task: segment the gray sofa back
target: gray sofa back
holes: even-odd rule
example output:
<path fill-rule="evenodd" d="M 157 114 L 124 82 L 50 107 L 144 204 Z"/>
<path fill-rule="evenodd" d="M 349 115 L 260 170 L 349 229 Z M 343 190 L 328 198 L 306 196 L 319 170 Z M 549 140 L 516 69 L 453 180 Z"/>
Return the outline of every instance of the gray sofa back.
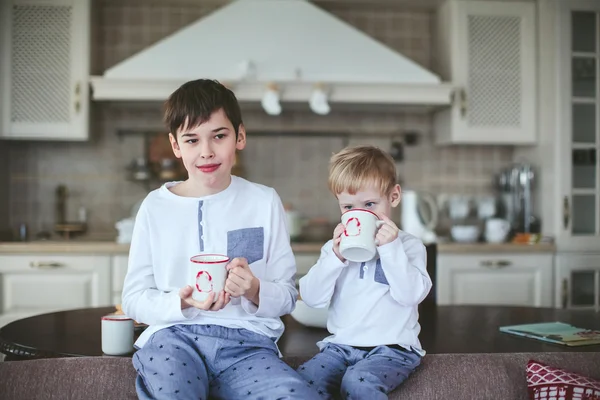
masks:
<path fill-rule="evenodd" d="M 521 400 L 527 398 L 527 390 L 525 369 L 528 361 L 533 359 L 600 380 L 600 353 L 566 352 L 550 353 L 476 354 L 443 354 L 427 355 L 419 368 L 405 384 L 389 395 L 389 399 L 415 399 L 419 400 L 452 399 L 486 399 Z M 130 358 L 110 357 L 63 358 L 5 362 L 0 362 L 0 398 L 4 400 L 73 399 L 136 399 L 135 384 L 135 373 Z M 287 362 L 295 368 L 302 360 L 288 357 Z"/>

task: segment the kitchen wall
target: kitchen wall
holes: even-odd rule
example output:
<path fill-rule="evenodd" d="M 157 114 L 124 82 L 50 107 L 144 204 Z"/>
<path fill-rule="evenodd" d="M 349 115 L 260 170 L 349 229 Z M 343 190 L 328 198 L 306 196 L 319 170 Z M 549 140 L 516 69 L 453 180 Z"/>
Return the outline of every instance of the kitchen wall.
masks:
<path fill-rule="evenodd" d="M 9 188 L 10 190 L 8 171 L 9 166 L 8 153 L 8 146 L 6 143 L 0 142 L 0 238 L 4 237 L 5 233 L 9 225 Z"/>
<path fill-rule="evenodd" d="M 404 187 L 439 193 L 458 193 L 483 194 L 492 192 L 491 174 L 512 162 L 513 150 L 509 147 L 475 146 L 437 147 L 433 145 L 432 118 L 423 112 L 373 109 L 335 110 L 325 118 L 309 112 L 306 106 L 286 108 L 281 116 L 271 117 L 253 105 L 244 105 L 244 117 L 250 136 L 248 146 L 240 156 L 245 176 L 252 180 L 275 187 L 284 201 L 289 202 L 309 217 L 323 216 L 335 220 L 339 213 L 326 188 L 327 163 L 330 154 L 348 144 L 370 143 L 389 149 L 392 141 L 402 139 L 401 132 L 412 131 L 419 133 L 418 144 L 405 148 L 405 159 L 398 167 Z M 10 225 L 15 227 L 21 222 L 27 222 L 32 230 L 51 230 L 54 222 L 54 190 L 58 184 L 66 184 L 70 191 L 68 216 L 75 219 L 77 209 L 84 205 L 89 211 L 89 230 L 94 237 L 114 237 L 116 221 L 129 215 L 131 207 L 147 193 L 148 187 L 127 181 L 125 168 L 132 159 L 143 155 L 143 135 L 117 135 L 118 130 L 137 129 L 159 133 L 164 131 L 161 121 L 161 104 L 93 103 L 92 138 L 85 143 L 5 142 L 10 149 L 9 164 L 10 193 L 9 198 Z M 96 74 L 224 4 L 217 1 L 161 0 L 96 0 L 95 5 L 95 38 L 92 71 Z M 435 50 L 432 42 L 433 14 L 428 10 L 373 7 L 358 4 L 346 5 L 336 3 L 325 6 L 330 12 L 428 68 L 435 66 Z M 272 136 L 265 132 L 284 134 Z"/>

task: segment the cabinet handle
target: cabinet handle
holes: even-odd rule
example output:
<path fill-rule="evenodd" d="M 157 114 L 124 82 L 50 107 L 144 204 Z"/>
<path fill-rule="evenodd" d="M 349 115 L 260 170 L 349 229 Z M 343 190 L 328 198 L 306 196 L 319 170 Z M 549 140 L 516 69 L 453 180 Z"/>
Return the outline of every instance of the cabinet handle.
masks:
<path fill-rule="evenodd" d="M 568 306 L 568 281 L 565 277 L 562 282 L 561 293 L 561 298 L 562 308 L 567 308 Z"/>
<path fill-rule="evenodd" d="M 453 91 L 451 95 L 451 100 L 454 105 L 458 102 L 459 110 L 460 108 L 460 113 L 462 118 L 465 118 L 467 113 L 467 97 L 465 89 L 458 89 L 454 91 Z"/>
<path fill-rule="evenodd" d="M 570 220 L 570 214 L 569 197 L 565 195 L 563 202 L 563 225 L 565 230 L 568 229 L 569 224 Z"/>
<path fill-rule="evenodd" d="M 461 118 L 465 118 L 467 114 L 467 97 L 465 89 L 460 89 L 459 93 L 460 99 L 460 108 Z"/>
<path fill-rule="evenodd" d="M 485 261 L 481 261 L 480 266 L 485 267 L 492 269 L 497 269 L 507 267 L 511 265 L 511 261 L 505 260 L 494 261 L 490 260 L 483 260 Z"/>
<path fill-rule="evenodd" d="M 81 107 L 81 95 L 80 97 L 81 91 L 81 86 L 80 82 L 76 82 L 74 91 L 75 97 L 75 104 L 74 102 L 75 113 L 79 114 Z"/>
<path fill-rule="evenodd" d="M 62 263 L 56 262 L 31 262 L 30 265 L 31 268 L 58 268 L 66 266 Z"/>

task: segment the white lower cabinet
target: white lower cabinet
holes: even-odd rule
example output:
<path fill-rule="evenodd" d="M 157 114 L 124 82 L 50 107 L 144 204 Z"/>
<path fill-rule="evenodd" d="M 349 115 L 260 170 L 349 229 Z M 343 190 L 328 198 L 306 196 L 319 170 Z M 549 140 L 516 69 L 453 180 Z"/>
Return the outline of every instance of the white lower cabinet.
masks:
<path fill-rule="evenodd" d="M 111 260 L 112 282 L 112 304 L 116 305 L 122 303 L 122 293 L 125 277 L 127 272 L 128 262 L 128 255 L 113 255 Z"/>
<path fill-rule="evenodd" d="M 600 254 L 596 253 L 585 253 L 579 252 L 575 253 L 563 252 L 557 253 L 556 268 L 555 291 L 555 305 L 557 308 L 590 309 L 594 309 L 600 311 Z"/>
<path fill-rule="evenodd" d="M 14 320 L 34 315 L 61 310 L 106 306 L 111 305 L 110 272 L 110 255 L 76 255 L 54 254 L 37 254 L 33 255 L 0 255 L 0 327 Z"/>
<path fill-rule="evenodd" d="M 500 305 L 546 307 L 553 307 L 553 269 L 554 257 L 553 253 L 533 253 L 519 254 L 487 253 L 439 253 L 437 260 L 437 271 L 436 296 L 438 305 Z"/>

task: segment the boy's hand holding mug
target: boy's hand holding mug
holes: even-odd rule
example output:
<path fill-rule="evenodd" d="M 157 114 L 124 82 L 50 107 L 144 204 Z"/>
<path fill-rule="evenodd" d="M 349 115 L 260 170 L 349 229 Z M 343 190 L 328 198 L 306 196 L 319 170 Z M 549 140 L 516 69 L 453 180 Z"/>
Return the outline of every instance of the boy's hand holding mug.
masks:
<path fill-rule="evenodd" d="M 224 308 L 230 302 L 230 294 L 225 292 L 225 284 L 227 277 L 227 267 L 229 263 L 229 259 L 226 255 L 214 254 L 202 254 L 191 257 L 189 266 L 188 277 L 189 285 L 182 288 L 179 293 L 181 300 L 181 309 L 192 307 L 207 311 L 218 311 Z"/>
<path fill-rule="evenodd" d="M 343 224 L 339 223 L 334 230 L 333 237 L 333 250 L 334 252 L 340 260 L 340 261 L 344 262 L 346 261 L 344 257 L 340 255 L 340 250 L 339 248 L 341 240 L 341 236 L 343 233 L 345 228 Z"/>
<path fill-rule="evenodd" d="M 378 217 L 384 222 L 378 229 L 375 239 L 376 246 L 382 246 L 392 242 L 398 237 L 399 229 L 396 225 L 390 218 L 383 214 L 378 214 Z"/>
<path fill-rule="evenodd" d="M 201 301 L 196 300 L 192 297 L 193 289 L 190 285 L 188 285 L 180 289 L 179 294 L 181 301 L 181 310 L 192 307 L 207 311 L 218 311 L 224 308 L 230 301 L 230 295 L 224 291 L 220 291 L 216 300 L 214 300 L 215 296 L 215 292 L 210 293 L 206 299 L 207 300 Z"/>
<path fill-rule="evenodd" d="M 235 298 L 244 297 L 258 305 L 259 299 L 260 282 L 253 274 L 245 258 L 237 257 L 232 260 L 227 266 L 228 273 L 228 277 L 225 283 L 225 292 Z"/>
<path fill-rule="evenodd" d="M 342 213 L 342 223 L 335 228 L 333 238 L 333 251 L 343 263 L 347 260 L 355 262 L 365 262 L 374 258 L 377 254 L 377 246 L 381 246 L 393 242 L 398 236 L 399 230 L 395 223 L 387 216 L 383 214 L 377 214 L 372 211 L 364 209 L 352 209 Z"/>

